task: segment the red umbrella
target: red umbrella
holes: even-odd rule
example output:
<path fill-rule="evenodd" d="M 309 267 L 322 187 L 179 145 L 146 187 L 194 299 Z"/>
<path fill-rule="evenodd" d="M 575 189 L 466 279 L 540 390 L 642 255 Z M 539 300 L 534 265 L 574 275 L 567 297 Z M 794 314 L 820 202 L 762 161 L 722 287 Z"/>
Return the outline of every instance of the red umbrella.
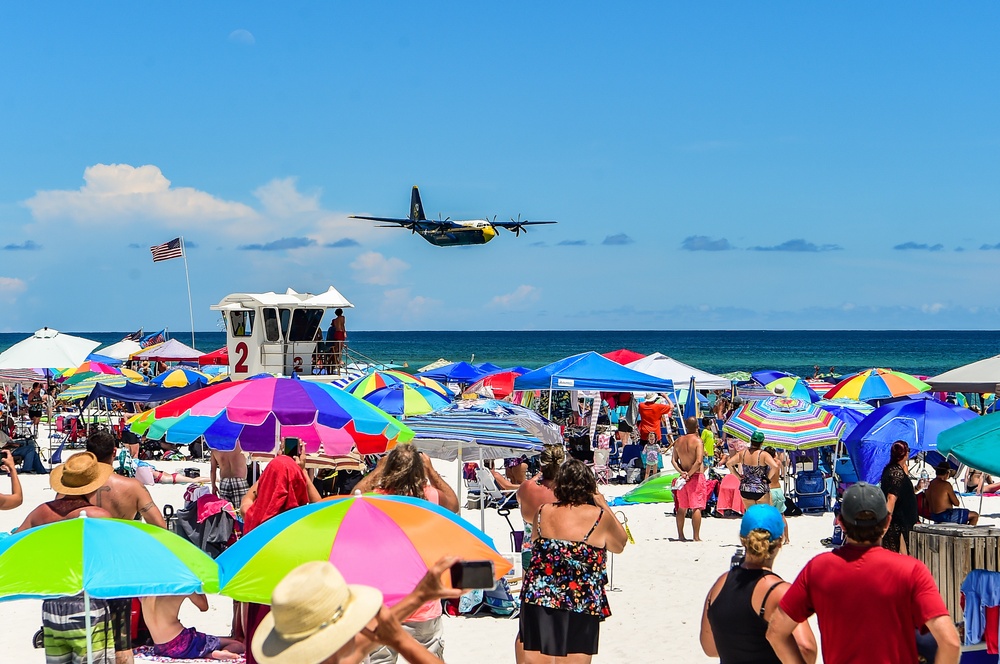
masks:
<path fill-rule="evenodd" d="M 203 366 L 210 365 L 229 365 L 228 347 L 223 347 L 215 351 L 204 355 L 198 358 L 199 365 Z"/>
<path fill-rule="evenodd" d="M 503 399 L 510 395 L 514 390 L 514 381 L 520 374 L 513 371 L 505 371 L 489 375 L 481 379 L 469 388 L 466 392 L 472 392 L 497 399 Z M 486 388 L 489 388 L 490 392 L 486 393 Z"/>
<path fill-rule="evenodd" d="M 631 350 L 625 349 L 614 350 L 603 354 L 604 357 L 622 365 L 625 365 L 646 357 L 647 356 Z"/>

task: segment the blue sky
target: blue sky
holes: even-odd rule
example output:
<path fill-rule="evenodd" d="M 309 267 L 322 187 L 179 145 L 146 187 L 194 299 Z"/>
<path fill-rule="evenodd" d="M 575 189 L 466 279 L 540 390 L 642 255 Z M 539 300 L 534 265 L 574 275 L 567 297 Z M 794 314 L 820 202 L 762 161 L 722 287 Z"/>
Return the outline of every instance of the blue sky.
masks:
<path fill-rule="evenodd" d="M 189 328 L 182 261 L 152 264 L 147 247 L 183 234 L 187 240 L 197 329 L 217 329 L 210 304 L 235 291 L 338 288 L 356 304 L 349 323 L 356 329 L 732 329 L 999 328 L 1000 312 L 992 295 L 1000 252 L 1000 7 L 991 3 L 815 6 L 798 3 L 506 3 L 360 3 L 61 3 L 0 4 L 0 169 L 0 329 L 25 332 L 45 325 L 70 330 Z M 347 218 L 347 214 L 404 215 L 413 184 L 419 184 L 428 216 L 557 219 L 519 239 L 506 232 L 485 247 L 437 248 L 410 234 Z"/>

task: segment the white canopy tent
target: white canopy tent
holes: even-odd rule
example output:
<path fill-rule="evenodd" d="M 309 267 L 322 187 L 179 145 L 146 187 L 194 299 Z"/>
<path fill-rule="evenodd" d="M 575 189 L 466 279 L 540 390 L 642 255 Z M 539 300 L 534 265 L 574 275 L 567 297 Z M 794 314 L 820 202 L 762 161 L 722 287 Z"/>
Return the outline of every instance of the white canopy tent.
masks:
<path fill-rule="evenodd" d="M 142 350 L 142 346 L 136 341 L 126 339 L 105 347 L 99 350 L 98 353 L 119 360 L 128 360 L 131 355 Z"/>
<path fill-rule="evenodd" d="M 985 393 L 996 393 L 1000 388 L 1000 354 L 956 368 L 926 380 L 934 391 Z"/>
<path fill-rule="evenodd" d="M 63 369 L 76 367 L 83 363 L 91 352 L 100 345 L 99 342 L 59 332 L 53 329 L 45 327 L 37 331 L 31 336 L 15 344 L 0 354 L 0 369 Z"/>
<path fill-rule="evenodd" d="M 687 385 L 693 376 L 695 380 L 696 390 L 722 390 L 731 388 L 731 380 L 701 370 L 678 361 L 661 353 L 656 352 L 626 365 L 628 368 L 663 379 L 671 380 L 675 386 L 682 386 Z"/>

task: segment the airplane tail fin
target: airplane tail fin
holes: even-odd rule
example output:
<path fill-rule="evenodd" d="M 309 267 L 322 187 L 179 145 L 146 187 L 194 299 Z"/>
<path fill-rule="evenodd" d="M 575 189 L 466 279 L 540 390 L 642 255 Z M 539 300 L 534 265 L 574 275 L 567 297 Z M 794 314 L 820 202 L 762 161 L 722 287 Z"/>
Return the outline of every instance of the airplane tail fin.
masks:
<path fill-rule="evenodd" d="M 410 220 L 421 221 L 426 219 L 417 186 L 413 186 L 411 194 L 410 212 L 409 216 Z"/>

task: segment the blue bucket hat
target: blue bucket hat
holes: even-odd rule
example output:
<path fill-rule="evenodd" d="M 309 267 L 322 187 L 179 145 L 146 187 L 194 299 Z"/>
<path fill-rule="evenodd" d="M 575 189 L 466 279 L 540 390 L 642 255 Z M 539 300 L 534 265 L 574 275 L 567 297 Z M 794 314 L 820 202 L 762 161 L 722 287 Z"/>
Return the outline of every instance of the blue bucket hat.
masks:
<path fill-rule="evenodd" d="M 753 530 L 763 530 L 769 532 L 771 541 L 780 539 L 784 533 L 784 524 L 781 513 L 773 506 L 768 504 L 758 504 L 748 507 L 742 519 L 740 533 L 741 537 L 747 537 Z"/>

